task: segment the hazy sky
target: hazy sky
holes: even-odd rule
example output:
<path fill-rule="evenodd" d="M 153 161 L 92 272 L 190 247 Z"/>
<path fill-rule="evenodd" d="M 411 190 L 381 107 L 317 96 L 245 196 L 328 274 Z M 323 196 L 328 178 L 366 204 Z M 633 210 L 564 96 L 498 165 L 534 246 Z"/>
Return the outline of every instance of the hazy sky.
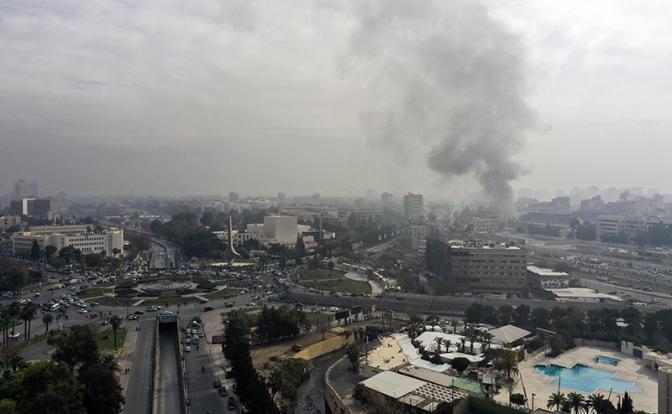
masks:
<path fill-rule="evenodd" d="M 0 0 L 0 192 L 8 192 L 15 178 L 37 178 L 45 192 L 65 191 L 74 194 L 219 194 L 232 190 L 247 194 L 276 192 L 337 194 L 374 188 L 395 192 L 418 191 L 442 195 L 471 192 L 491 169 L 513 178 L 513 187 L 640 186 L 672 190 L 667 178 L 672 174 L 672 135 L 672 3 L 664 0 L 631 1 L 529 0 L 485 1 L 482 7 L 472 0 L 298 1 Z M 446 150 L 444 128 L 453 130 L 455 115 L 445 104 L 466 93 L 477 95 L 479 105 L 489 102 L 484 82 L 497 92 L 497 99 L 516 107 L 511 135 L 478 143 L 495 145 L 503 160 L 484 155 L 477 166 L 460 165 L 470 146 L 455 155 Z M 427 160 L 438 147 L 447 166 Z M 446 172 L 464 171 L 465 177 L 441 177 Z M 500 115 L 507 105 L 500 104 L 491 112 Z M 378 123 L 374 115 L 383 113 L 387 121 Z M 476 81 L 459 78 L 475 72 Z"/>

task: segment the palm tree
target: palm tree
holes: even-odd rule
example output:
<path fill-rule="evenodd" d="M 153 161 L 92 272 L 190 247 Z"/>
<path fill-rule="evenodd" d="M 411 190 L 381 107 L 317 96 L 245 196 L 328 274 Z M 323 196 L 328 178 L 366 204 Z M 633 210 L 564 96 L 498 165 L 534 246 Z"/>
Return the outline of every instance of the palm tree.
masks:
<path fill-rule="evenodd" d="M 611 402 L 602 394 L 591 394 L 586 400 L 585 407 L 585 411 L 588 412 L 592 407 L 592 411 L 597 414 L 607 414 L 614 413 L 615 408 Z"/>
<path fill-rule="evenodd" d="M 569 407 L 573 410 L 574 414 L 578 414 L 582 412 L 586 412 L 586 405 L 585 400 L 583 395 L 575 392 L 568 393 L 567 399 L 569 402 Z"/>
<path fill-rule="evenodd" d="M 495 362 L 495 367 L 500 371 L 505 372 L 508 379 L 511 379 L 512 375 L 519 375 L 520 372 L 517 366 L 517 359 L 514 353 L 506 353 L 505 355 L 499 358 Z"/>
<path fill-rule="evenodd" d="M 554 406 L 558 412 L 559 411 L 565 400 L 565 396 L 563 393 L 557 392 L 556 393 L 552 393 L 549 397 L 547 401 L 547 408 L 552 409 Z"/>
<path fill-rule="evenodd" d="M 462 336 L 459 340 L 460 344 L 460 352 L 464 353 L 466 341 L 467 341 L 466 337 Z"/>
<path fill-rule="evenodd" d="M 481 340 L 483 344 L 483 351 L 485 351 L 490 348 L 490 346 L 494 337 L 494 335 L 489 332 L 486 331 L 481 333 Z"/>
<path fill-rule="evenodd" d="M 22 307 L 20 313 L 20 317 L 24 322 L 24 339 L 27 343 L 29 341 L 31 334 L 30 330 L 32 321 L 35 317 L 37 313 L 37 306 L 31 303 L 32 304 L 27 304 Z"/>
<path fill-rule="evenodd" d="M 121 325 L 121 319 L 119 316 L 115 315 L 111 318 L 110 324 L 111 323 L 112 328 L 113 332 L 113 346 L 116 350 L 117 346 L 117 334 L 119 329 Z"/>
<path fill-rule="evenodd" d="M 443 338 L 438 336 L 434 338 L 436 345 L 434 352 L 437 357 L 441 352 L 441 346 L 443 342 Z"/>
<path fill-rule="evenodd" d="M 49 331 L 49 326 L 53 321 L 53 316 L 50 314 L 48 313 L 43 316 L 42 320 L 45 326 L 45 335 L 47 335 Z"/>

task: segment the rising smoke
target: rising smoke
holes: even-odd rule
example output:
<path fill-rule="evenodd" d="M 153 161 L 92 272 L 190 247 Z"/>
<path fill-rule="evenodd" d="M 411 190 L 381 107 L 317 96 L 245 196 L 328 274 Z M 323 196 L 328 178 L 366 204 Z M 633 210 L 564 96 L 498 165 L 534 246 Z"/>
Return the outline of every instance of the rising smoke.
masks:
<path fill-rule="evenodd" d="M 473 0 L 393 0 L 367 2 L 352 38 L 352 47 L 359 58 L 374 65 L 368 108 L 363 118 L 370 141 L 390 149 L 402 160 L 408 160 L 410 154 L 420 151 L 431 169 L 447 180 L 458 176 L 471 175 L 478 180 L 487 198 L 500 208 L 508 210 L 512 204 L 511 181 L 518 177 L 521 169 L 514 158 L 522 146 L 522 133 L 534 125 L 534 118 L 523 97 L 525 90 L 524 50 L 519 39 L 491 16 L 486 7 Z"/>

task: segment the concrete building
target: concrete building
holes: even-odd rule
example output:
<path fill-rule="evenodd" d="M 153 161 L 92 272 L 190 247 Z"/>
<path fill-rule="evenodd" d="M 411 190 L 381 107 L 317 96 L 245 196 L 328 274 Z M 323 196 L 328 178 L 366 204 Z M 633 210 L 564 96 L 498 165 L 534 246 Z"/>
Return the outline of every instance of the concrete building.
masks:
<path fill-rule="evenodd" d="M 265 216 L 263 225 L 264 237 L 265 240 L 275 242 L 282 244 L 295 244 L 297 239 L 298 231 L 297 216 Z"/>
<path fill-rule="evenodd" d="M 527 267 L 528 283 L 531 288 L 538 289 L 556 289 L 569 287 L 570 277 L 568 273 L 555 271 L 551 269 L 542 268 L 531 265 Z"/>
<path fill-rule="evenodd" d="M 526 252 L 519 247 L 511 244 L 486 242 L 473 240 L 444 242 L 436 239 L 428 239 L 426 249 L 426 259 L 427 269 L 443 279 L 454 293 L 471 293 L 520 294 L 527 290 L 527 259 Z"/>
<path fill-rule="evenodd" d="M 570 197 L 558 197 L 553 199 L 549 202 L 538 202 L 530 203 L 528 207 L 528 212 L 532 213 L 545 214 L 553 214 L 566 215 L 570 213 Z"/>
<path fill-rule="evenodd" d="M 13 215 L 8 215 L 4 216 L 0 216 L 0 231 L 4 231 L 8 229 L 9 228 L 20 225 L 21 221 L 21 217 Z"/>
<path fill-rule="evenodd" d="M 10 210 L 11 214 L 23 216 L 42 217 L 49 217 L 51 213 L 51 200 L 47 199 L 29 198 L 24 198 L 15 201 L 11 201 L 10 206 Z"/>
<path fill-rule="evenodd" d="M 658 414 L 672 414 L 672 367 L 661 367 L 658 372 Z"/>
<path fill-rule="evenodd" d="M 12 253 L 19 256 L 29 254 L 32 246 L 33 240 L 36 240 L 42 250 L 47 246 L 52 246 L 59 250 L 65 247 L 70 246 L 80 250 L 84 254 L 98 254 L 104 250 L 108 256 L 113 256 L 113 250 L 116 249 L 123 252 L 123 243 L 124 241 L 122 229 L 111 228 L 101 233 L 93 233 L 88 231 L 88 226 L 37 226 L 28 231 L 15 234 L 10 237 L 12 245 Z"/>
<path fill-rule="evenodd" d="M 404 215 L 406 219 L 411 220 L 423 217 L 424 209 L 423 198 L 424 197 L 420 194 L 407 193 L 409 194 L 404 195 L 403 199 Z"/>
<path fill-rule="evenodd" d="M 238 193 L 234 192 L 229 192 L 228 197 L 228 201 L 231 202 L 235 203 L 239 202 L 240 198 Z"/>
<path fill-rule="evenodd" d="M 407 234 L 407 242 L 409 247 L 414 250 L 418 250 L 422 241 L 425 241 L 430 234 L 431 228 L 430 226 L 422 225 L 412 225 L 408 227 Z"/>

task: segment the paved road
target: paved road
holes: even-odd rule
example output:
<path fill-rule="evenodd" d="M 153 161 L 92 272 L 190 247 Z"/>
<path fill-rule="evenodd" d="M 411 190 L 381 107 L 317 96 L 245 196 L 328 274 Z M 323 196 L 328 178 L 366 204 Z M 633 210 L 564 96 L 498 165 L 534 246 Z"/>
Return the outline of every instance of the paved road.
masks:
<path fill-rule="evenodd" d="M 188 393 L 191 403 L 191 413 L 204 413 L 208 412 L 217 413 L 225 413 L 229 412 L 226 407 L 227 397 L 221 397 L 213 385 L 213 382 L 216 378 L 214 373 L 216 369 L 208 352 L 204 337 L 198 346 L 191 344 L 191 352 L 186 355 L 186 362 L 188 381 Z M 205 366 L 205 372 L 201 372 L 201 366 Z M 229 396 L 232 388 L 228 387 Z"/>
<path fill-rule="evenodd" d="M 138 333 L 129 380 L 126 396 L 126 403 L 125 412 L 128 414 L 138 414 L 151 413 L 151 388 L 153 373 L 153 365 L 155 338 L 155 326 L 156 322 L 151 320 L 140 320 L 139 325 L 140 329 Z"/>
<path fill-rule="evenodd" d="M 157 412 L 164 414 L 182 414 L 182 408 L 179 385 L 180 381 L 178 366 L 179 362 L 179 351 L 176 333 L 173 329 L 159 329 L 158 348 L 160 353 L 159 360 L 159 367 L 157 395 L 155 399 L 157 406 Z"/>

